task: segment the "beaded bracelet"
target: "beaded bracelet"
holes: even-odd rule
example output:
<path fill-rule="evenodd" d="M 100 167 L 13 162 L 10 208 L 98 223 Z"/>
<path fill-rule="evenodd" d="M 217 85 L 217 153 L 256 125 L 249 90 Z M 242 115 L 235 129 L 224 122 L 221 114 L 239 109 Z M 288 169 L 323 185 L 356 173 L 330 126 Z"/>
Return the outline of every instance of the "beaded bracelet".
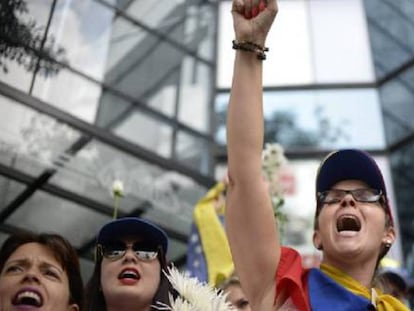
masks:
<path fill-rule="evenodd" d="M 264 53 L 269 51 L 268 47 L 263 47 L 257 44 L 250 42 L 238 42 L 234 39 L 232 42 L 232 48 L 236 50 L 239 50 L 251 52 L 255 53 L 256 55 L 259 60 L 265 60 L 267 55 Z"/>

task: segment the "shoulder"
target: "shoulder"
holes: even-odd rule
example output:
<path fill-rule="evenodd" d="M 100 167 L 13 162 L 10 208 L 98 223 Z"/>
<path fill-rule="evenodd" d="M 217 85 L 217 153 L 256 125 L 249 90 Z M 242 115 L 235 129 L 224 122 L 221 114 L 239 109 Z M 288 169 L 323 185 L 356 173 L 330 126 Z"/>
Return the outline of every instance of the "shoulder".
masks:
<path fill-rule="evenodd" d="M 302 265 L 302 258 L 300 254 L 295 250 L 291 248 L 287 247 L 281 247 L 281 255 L 276 275 L 276 282 L 280 282 L 282 278 L 296 279 L 302 279 L 303 275 L 307 273 L 308 269 L 304 269 Z"/>
<path fill-rule="evenodd" d="M 288 247 L 282 247 L 282 252 L 275 279 L 276 285 L 276 292 L 275 305 L 277 306 L 277 310 L 309 310 L 308 285 L 308 279 L 309 269 L 303 268 L 302 262 L 302 258 L 296 250 Z"/>

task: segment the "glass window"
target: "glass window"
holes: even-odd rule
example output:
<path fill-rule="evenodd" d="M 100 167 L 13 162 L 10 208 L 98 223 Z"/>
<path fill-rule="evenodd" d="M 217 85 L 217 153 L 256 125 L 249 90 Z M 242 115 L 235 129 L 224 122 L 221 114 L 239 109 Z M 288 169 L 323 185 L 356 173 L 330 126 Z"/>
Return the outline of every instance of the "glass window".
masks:
<path fill-rule="evenodd" d="M 181 86 L 179 98 L 179 104 L 178 113 L 179 121 L 199 131 L 206 132 L 210 129 L 209 121 L 211 112 L 210 111 L 212 71 L 211 68 L 192 58 L 187 57 L 182 64 L 182 70 L 180 84 Z"/>
<path fill-rule="evenodd" d="M 324 90 L 318 91 L 268 92 L 264 93 L 265 140 L 271 142 L 277 141 L 288 147 L 318 147 L 323 148 L 358 147 L 366 149 L 385 148 L 385 140 L 381 113 L 376 90 L 372 89 L 360 89 L 356 90 Z M 216 108 L 218 126 L 216 136 L 217 141 L 221 144 L 225 144 L 225 124 L 228 95 L 222 94 L 217 97 Z"/>
<path fill-rule="evenodd" d="M 139 111 L 136 110 L 131 112 L 114 130 L 116 134 L 132 142 L 133 143 L 143 147 L 165 157 L 171 157 L 172 127 L 153 118 Z"/>
<path fill-rule="evenodd" d="M 411 0 L 387 1 L 366 0 L 364 1 L 370 35 L 371 42 L 376 73 L 378 79 L 383 78 L 384 76 L 412 59 L 414 48 L 414 25 L 413 21 L 414 11 L 414 2 Z"/>
<path fill-rule="evenodd" d="M 53 17 L 48 36 L 54 37 L 56 46 L 65 49 L 65 59 L 70 66 L 94 78 L 99 81 L 102 81 L 110 42 L 111 28 L 114 12 L 96 1 L 74 1 L 60 0 L 57 4 L 53 13 Z"/>
<path fill-rule="evenodd" d="M 29 228 L 34 231 L 57 232 L 68 238 L 71 243 L 76 247 L 80 246 L 99 230 L 103 223 L 107 221 L 108 217 L 90 210 L 72 202 L 56 197 L 42 191 L 37 191 L 33 196 L 19 207 L 6 221 L 7 224 L 18 226 L 22 228 Z M 83 225 L 79 225 L 81 219 Z"/>
<path fill-rule="evenodd" d="M 362 0 L 309 0 L 311 17 L 313 55 L 313 59 L 315 66 L 315 80 L 317 83 L 348 82 L 374 82 L 374 75 L 370 49 L 369 39 Z"/>
<path fill-rule="evenodd" d="M 36 78 L 33 90 L 32 95 L 51 105 L 52 105 L 89 123 L 93 123 L 95 119 L 101 94 L 101 86 L 95 83 L 66 69 L 61 69 L 59 73 L 53 77 L 45 77 L 38 75 Z"/>
<path fill-rule="evenodd" d="M 264 67 L 264 85 L 269 86 L 295 84 L 306 84 L 312 82 L 312 66 L 310 45 L 309 26 L 309 19 L 307 9 L 307 1 L 302 0 L 284 1 L 282 0 L 278 2 L 280 9 L 277 18 L 277 26 L 271 29 L 266 45 L 270 47 Z M 220 88 L 226 88 L 230 87 L 234 58 L 234 51 L 231 47 L 231 43 L 234 38 L 234 34 L 231 13 L 231 1 L 226 2 L 220 2 L 219 17 L 217 77 L 217 86 Z"/>
<path fill-rule="evenodd" d="M 61 123 L 50 117 L 27 108 L 8 98 L 0 96 L 0 143 L 4 146 L 1 148 L 0 159 L 4 164 L 20 169 L 30 175 L 37 175 L 43 170 L 54 165 L 54 164 L 65 151 L 81 134 L 68 125 Z"/>
<path fill-rule="evenodd" d="M 388 143 L 393 144 L 406 137 L 413 134 L 414 130 L 413 118 L 414 112 L 414 66 L 394 79 L 382 85 L 379 89 L 383 108 L 384 122 L 386 130 Z"/>
<path fill-rule="evenodd" d="M 373 82 L 374 76 L 369 41 L 362 0 L 334 0 L 330 1 L 322 0 L 307 1 L 303 0 L 279 0 L 279 10 L 276 20 L 276 26 L 272 28 L 269 34 L 266 45 L 271 47 L 265 62 L 263 76 L 264 86 L 273 86 L 318 83 L 326 83 Z M 234 51 L 231 51 L 231 42 L 234 38 L 231 14 L 231 2 L 220 2 L 217 83 L 218 88 L 230 88 L 234 56 Z"/>
<path fill-rule="evenodd" d="M 177 159 L 185 165 L 189 167 L 199 171 L 203 174 L 209 174 L 210 170 L 210 153 L 212 149 L 211 143 L 210 143 L 205 140 L 195 136 L 179 130 L 177 137 L 177 142 L 175 148 L 175 155 Z"/>

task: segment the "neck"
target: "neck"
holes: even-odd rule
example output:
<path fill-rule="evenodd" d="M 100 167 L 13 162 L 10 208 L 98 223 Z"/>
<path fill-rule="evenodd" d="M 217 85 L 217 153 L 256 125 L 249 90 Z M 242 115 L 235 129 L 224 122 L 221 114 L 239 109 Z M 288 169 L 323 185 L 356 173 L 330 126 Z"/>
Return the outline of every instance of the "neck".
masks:
<path fill-rule="evenodd" d="M 150 305 L 138 305 L 134 302 L 128 302 L 124 300 L 114 304 L 110 305 L 107 306 L 107 311 L 128 311 L 132 310 L 139 311 L 150 311 L 151 309 Z"/>
<path fill-rule="evenodd" d="M 322 263 L 332 266 L 340 270 L 360 283 L 367 288 L 370 288 L 374 274 L 376 265 L 376 260 L 375 262 L 371 261 L 367 261 L 349 262 L 351 261 L 344 262 L 344 260 L 334 260 L 327 258 L 322 259 Z"/>

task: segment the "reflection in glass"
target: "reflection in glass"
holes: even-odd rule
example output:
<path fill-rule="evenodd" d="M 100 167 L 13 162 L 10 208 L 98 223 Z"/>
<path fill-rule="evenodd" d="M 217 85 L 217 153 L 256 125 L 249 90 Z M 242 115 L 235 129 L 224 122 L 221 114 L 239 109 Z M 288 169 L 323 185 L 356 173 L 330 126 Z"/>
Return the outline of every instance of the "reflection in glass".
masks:
<path fill-rule="evenodd" d="M 367 18 L 374 63 L 377 79 L 382 78 L 408 61 L 412 60 L 414 49 L 414 24 L 413 20 L 414 12 L 414 2 L 410 0 L 392 1 L 386 1 L 366 0 L 364 1 Z"/>
<path fill-rule="evenodd" d="M 384 148 L 385 140 L 380 109 L 376 89 L 359 89 L 357 90 L 334 90 L 312 91 L 278 92 L 265 92 L 264 97 L 265 134 L 266 142 L 278 142 L 287 147 L 316 147 L 323 148 L 358 147 L 366 149 Z M 228 95 L 222 94 L 216 99 L 216 109 L 218 125 L 216 133 L 216 139 L 218 143 L 225 144 L 225 124 Z"/>
<path fill-rule="evenodd" d="M 362 0 L 315 0 L 311 1 L 301 0 L 278 0 L 279 12 L 277 19 L 277 25 L 269 34 L 266 45 L 270 47 L 263 71 L 264 86 L 279 86 L 324 83 L 353 83 L 370 82 L 374 81 L 374 76 L 367 30 Z M 234 38 L 231 14 L 231 1 L 220 2 L 219 28 L 217 84 L 218 88 L 229 88 L 231 84 L 231 78 L 235 53 L 231 49 L 231 42 Z"/>
<path fill-rule="evenodd" d="M 397 77 L 381 86 L 379 90 L 383 107 L 384 123 L 386 130 L 388 144 L 393 144 L 411 135 L 414 131 L 413 117 L 414 113 L 414 67 L 411 68 Z"/>
<path fill-rule="evenodd" d="M 37 77 L 33 90 L 32 95 L 51 105 L 52 105 L 78 118 L 90 123 L 94 122 L 98 107 L 98 104 L 101 93 L 101 87 L 97 84 L 92 82 L 85 78 L 65 69 L 60 71 L 59 75 L 51 79 L 46 79 L 42 77 Z"/>
<path fill-rule="evenodd" d="M 35 5 L 34 1 L 46 11 L 47 13 L 52 1 L 43 1 L 43 3 L 37 1 L 11 0 L 9 1 L 3 1 L 1 5 L 0 16 L 2 22 L 0 24 L 0 34 L 1 38 L 0 43 L 0 70 L 6 75 L 9 71 L 9 63 L 16 63 L 29 72 L 38 73 L 47 77 L 55 75 L 59 72 L 61 65 L 55 63 L 49 59 L 57 59 L 63 62 L 67 62 L 65 49 L 57 44 L 55 36 L 46 33 L 48 18 L 43 19 L 42 14 L 38 14 Z"/>
<path fill-rule="evenodd" d="M 59 122 L 52 118 L 27 108 L 7 98 L 0 96 L 0 133 L 1 155 L 0 159 L 3 163 L 13 167 L 17 167 L 29 174 L 36 175 L 45 168 L 53 166 L 58 162 L 72 142 L 80 136 L 79 132 L 67 125 Z"/>
<path fill-rule="evenodd" d="M 96 233 L 104 222 L 108 221 L 108 217 L 104 216 L 82 206 L 48 194 L 42 191 L 37 191 L 34 195 L 15 211 L 6 221 L 5 223 L 23 228 L 29 228 L 33 231 L 57 232 L 68 238 L 71 243 L 76 247 L 78 247 L 90 239 L 92 233 Z M 84 225 L 80 226 L 79 223 L 80 219 Z"/>
<path fill-rule="evenodd" d="M 157 120 L 145 114 L 138 111 L 133 111 L 113 130 L 117 135 L 145 148 L 165 157 L 170 157 L 171 153 L 172 127 L 166 124 L 161 123 Z"/>
<path fill-rule="evenodd" d="M 206 133 L 209 129 L 211 92 L 211 83 L 212 69 L 204 64 L 191 58 L 187 57 L 182 64 L 180 86 L 178 115 L 181 122 L 195 129 Z"/>
<path fill-rule="evenodd" d="M 11 179 L 6 178 L 2 176 L 0 178 L 0 212 L 6 207 L 25 189 L 25 185 L 22 184 Z"/>
<path fill-rule="evenodd" d="M 363 0 L 313 0 L 309 2 L 312 26 L 312 38 L 314 69 L 315 82 L 320 83 L 327 83 L 334 82 L 345 83 L 354 82 L 361 83 L 374 81 L 374 75 L 365 14 L 363 6 Z"/>

